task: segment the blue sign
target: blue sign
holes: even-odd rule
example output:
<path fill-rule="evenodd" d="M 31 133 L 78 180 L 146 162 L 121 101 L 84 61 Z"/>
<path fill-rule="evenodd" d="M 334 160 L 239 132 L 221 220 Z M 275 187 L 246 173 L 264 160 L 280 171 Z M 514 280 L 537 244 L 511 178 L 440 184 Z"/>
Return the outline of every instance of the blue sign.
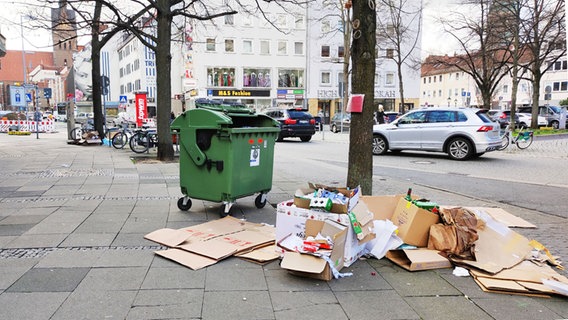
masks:
<path fill-rule="evenodd" d="M 128 102 L 127 97 L 126 95 L 121 95 L 119 99 L 120 104 L 126 104 Z"/>
<path fill-rule="evenodd" d="M 26 98 L 26 102 L 32 102 L 32 97 L 31 93 L 27 93 L 25 94 Z"/>
<path fill-rule="evenodd" d="M 20 86 L 10 86 L 10 98 L 11 104 L 12 106 L 23 107 L 27 106 L 27 104 L 24 99 L 25 91 L 24 87 Z"/>

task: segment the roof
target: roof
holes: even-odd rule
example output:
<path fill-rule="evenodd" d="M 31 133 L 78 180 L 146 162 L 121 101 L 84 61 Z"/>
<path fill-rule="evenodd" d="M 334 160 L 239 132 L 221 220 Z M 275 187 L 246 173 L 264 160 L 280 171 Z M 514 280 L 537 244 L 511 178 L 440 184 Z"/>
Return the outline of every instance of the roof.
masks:
<path fill-rule="evenodd" d="M 6 56 L 0 58 L 0 81 L 23 81 L 24 76 L 23 63 L 24 57 L 21 50 L 7 50 Z M 29 74 L 33 69 L 39 65 L 49 66 L 53 65 L 53 52 L 25 51 L 25 55 L 26 73 Z"/>

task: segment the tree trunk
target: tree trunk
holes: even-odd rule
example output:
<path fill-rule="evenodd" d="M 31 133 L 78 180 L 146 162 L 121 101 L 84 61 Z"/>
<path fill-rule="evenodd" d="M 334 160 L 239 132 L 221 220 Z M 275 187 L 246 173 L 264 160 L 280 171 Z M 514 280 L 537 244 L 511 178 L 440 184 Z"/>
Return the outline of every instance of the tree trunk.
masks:
<path fill-rule="evenodd" d="M 101 83 L 100 60 L 99 28 L 99 24 L 102 4 L 96 2 L 93 23 L 91 34 L 91 61 L 92 83 L 92 98 L 95 130 L 99 133 L 101 140 L 104 138 L 104 125 L 106 120 L 103 116 L 103 110 L 101 94 Z"/>
<path fill-rule="evenodd" d="M 362 113 L 352 113 L 350 129 L 349 164 L 348 170 L 347 185 L 351 187 L 361 186 L 362 195 L 372 195 L 372 161 L 372 136 L 374 96 L 375 57 L 376 35 L 376 11 L 368 5 L 373 2 L 353 1 L 353 26 L 352 59 L 353 63 L 352 74 L 352 94 L 365 94 Z"/>
<path fill-rule="evenodd" d="M 171 39 L 171 12 L 169 0 L 158 0 L 156 3 L 157 9 L 157 33 L 156 54 L 156 67 L 157 81 L 156 85 L 157 97 L 156 101 L 158 143 L 157 160 L 170 161 L 174 159 L 174 152 L 171 133 L 170 132 L 171 96 L 171 82 L 170 78 L 171 72 L 171 55 L 170 51 Z"/>

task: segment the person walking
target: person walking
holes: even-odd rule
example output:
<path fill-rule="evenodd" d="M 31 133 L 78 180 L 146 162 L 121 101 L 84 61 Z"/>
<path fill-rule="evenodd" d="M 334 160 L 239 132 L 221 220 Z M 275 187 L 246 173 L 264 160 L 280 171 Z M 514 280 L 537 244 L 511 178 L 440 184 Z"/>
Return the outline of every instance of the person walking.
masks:
<path fill-rule="evenodd" d="M 383 105 L 379 105 L 378 110 L 376 117 L 378 119 L 376 119 L 379 124 L 384 124 L 385 122 L 385 114 Z"/>

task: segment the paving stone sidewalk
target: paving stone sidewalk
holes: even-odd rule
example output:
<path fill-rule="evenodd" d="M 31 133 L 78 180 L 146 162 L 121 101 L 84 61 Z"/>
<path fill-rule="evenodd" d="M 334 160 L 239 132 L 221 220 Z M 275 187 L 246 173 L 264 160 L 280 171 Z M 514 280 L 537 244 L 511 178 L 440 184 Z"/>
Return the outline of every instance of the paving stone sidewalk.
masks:
<path fill-rule="evenodd" d="M 207 268 L 194 271 L 153 254 L 162 246 L 144 239 L 143 235 L 160 228 L 181 228 L 218 218 L 219 204 L 195 200 L 190 213 L 178 211 L 176 203 L 181 194 L 179 189 L 178 164 L 133 159 L 131 151 L 99 146 L 78 146 L 65 144 L 65 133 L 34 136 L 10 136 L 0 133 L 0 319 L 336 319 L 568 319 L 568 299 L 556 297 L 550 299 L 483 293 L 470 277 L 455 277 L 449 269 L 410 273 L 383 259 L 360 260 L 345 270 L 353 272 L 353 276 L 326 282 L 294 277 L 279 267 L 278 261 L 262 266 L 231 257 Z M 567 220 L 527 210 L 521 212 L 522 217 L 538 225 L 539 229 L 518 231 L 543 243 L 552 243 L 551 251 L 565 244 Z M 275 224 L 275 208 L 271 206 L 256 210 L 253 196 L 239 200 L 231 215 L 253 222 Z M 273 205 L 292 196 L 299 183 L 275 171 L 269 202 Z M 465 205 L 486 205 L 482 201 L 414 185 L 416 193 Z M 408 181 L 375 181 L 374 189 L 397 194 L 408 187 Z M 325 132 L 328 143 L 346 143 L 345 138 Z"/>

